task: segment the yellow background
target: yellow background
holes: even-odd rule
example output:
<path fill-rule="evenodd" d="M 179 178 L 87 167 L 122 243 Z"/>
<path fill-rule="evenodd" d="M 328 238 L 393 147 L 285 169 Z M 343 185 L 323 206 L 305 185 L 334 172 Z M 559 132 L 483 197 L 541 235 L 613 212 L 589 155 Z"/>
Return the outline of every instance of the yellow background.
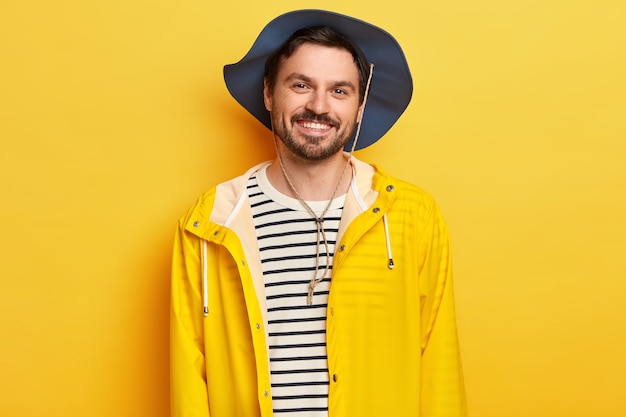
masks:
<path fill-rule="evenodd" d="M 626 1 L 597 0 L 287 1 L 39 0 L 3 1 L 0 5 L 0 337 L 0 416 L 97 417 L 168 416 L 168 286 L 171 243 L 175 222 L 202 191 L 272 155 L 268 133 L 230 98 L 222 82 L 222 65 L 241 59 L 262 27 L 277 14 L 297 8 L 329 8 L 367 20 L 392 32 L 404 47 L 415 81 L 414 99 L 403 117 L 383 140 L 357 155 L 425 188 L 436 197 L 449 222 L 454 246 L 458 314 L 470 410 L 473 417 L 626 416 L 626 81 Z"/>

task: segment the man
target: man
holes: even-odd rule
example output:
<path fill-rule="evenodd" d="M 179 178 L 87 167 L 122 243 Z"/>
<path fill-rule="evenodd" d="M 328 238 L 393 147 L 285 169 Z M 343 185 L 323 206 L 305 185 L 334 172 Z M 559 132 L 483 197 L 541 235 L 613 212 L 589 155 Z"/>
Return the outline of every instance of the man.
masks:
<path fill-rule="evenodd" d="M 171 383 L 173 416 L 251 417 L 256 416 L 346 417 L 387 416 L 439 417 L 465 416 L 465 399 L 457 339 L 447 228 L 434 202 L 425 192 L 353 157 L 352 151 L 373 143 L 389 129 L 408 105 L 412 89 L 411 77 L 399 44 L 385 31 L 350 17 L 318 10 L 301 10 L 283 15 L 268 24 L 242 62 L 225 67 L 225 79 L 232 96 L 271 130 L 277 157 L 205 193 L 180 221 L 174 248 L 171 315 Z"/>

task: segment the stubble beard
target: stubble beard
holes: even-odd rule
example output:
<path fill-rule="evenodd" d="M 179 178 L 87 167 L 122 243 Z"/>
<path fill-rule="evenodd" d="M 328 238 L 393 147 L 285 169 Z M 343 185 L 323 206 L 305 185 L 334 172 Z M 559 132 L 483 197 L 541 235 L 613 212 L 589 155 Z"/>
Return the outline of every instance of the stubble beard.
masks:
<path fill-rule="evenodd" d="M 298 133 L 299 137 L 305 139 L 299 143 L 296 138 L 296 133 L 293 128 L 289 131 L 280 115 L 272 115 L 274 128 L 277 135 L 286 148 L 294 155 L 306 161 L 313 162 L 318 162 L 323 161 L 333 156 L 342 150 L 349 139 L 354 129 L 354 123 L 348 125 L 342 130 L 339 122 L 325 115 L 320 115 L 310 112 L 305 112 L 293 116 L 290 121 L 293 127 L 297 120 L 303 119 L 330 124 L 334 127 L 335 131 L 323 137 L 305 135 Z M 321 141 L 328 141 L 327 146 L 320 146 Z"/>

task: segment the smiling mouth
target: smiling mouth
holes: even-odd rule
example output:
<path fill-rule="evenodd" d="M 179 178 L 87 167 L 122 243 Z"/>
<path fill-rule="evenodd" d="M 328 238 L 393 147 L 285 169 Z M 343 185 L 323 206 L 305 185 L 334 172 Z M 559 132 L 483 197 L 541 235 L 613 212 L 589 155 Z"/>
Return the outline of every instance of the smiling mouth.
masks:
<path fill-rule="evenodd" d="M 299 121 L 298 124 L 304 128 L 311 130 L 318 131 L 326 131 L 332 128 L 334 126 L 333 125 L 325 123 L 309 121 Z"/>

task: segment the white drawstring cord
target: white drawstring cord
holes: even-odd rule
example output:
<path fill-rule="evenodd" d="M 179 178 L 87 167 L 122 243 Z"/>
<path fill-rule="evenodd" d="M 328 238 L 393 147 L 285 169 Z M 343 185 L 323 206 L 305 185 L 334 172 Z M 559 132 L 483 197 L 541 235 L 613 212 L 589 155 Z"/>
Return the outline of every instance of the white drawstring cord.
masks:
<path fill-rule="evenodd" d="M 389 227 L 387 218 L 387 214 L 383 214 L 383 222 L 385 234 L 386 241 L 386 245 L 388 260 L 388 268 L 393 269 L 395 265 L 392 256 L 391 244 L 390 240 Z M 357 202 L 363 211 L 368 207 L 360 195 L 358 191 L 356 180 L 356 174 L 354 174 L 352 181 L 352 190 Z"/>
<path fill-rule="evenodd" d="M 208 315 L 208 280 L 207 252 L 208 242 L 205 240 L 203 240 L 202 262 L 203 266 L 203 283 L 202 287 L 203 297 L 203 314 L 206 318 Z"/>
<path fill-rule="evenodd" d="M 209 312 L 208 305 L 208 241 L 203 239 L 202 244 L 202 272 L 203 276 L 202 283 L 203 309 L 203 314 L 206 318 Z M 228 226 L 245 202 L 248 195 L 244 192 L 240 197 L 235 206 L 233 210 L 225 221 L 224 226 Z"/>
<path fill-rule="evenodd" d="M 388 222 L 386 214 L 383 214 L 383 221 L 385 233 L 388 259 L 388 267 L 389 269 L 393 269 L 395 265 L 394 264 L 392 254 L 390 239 Z"/>

